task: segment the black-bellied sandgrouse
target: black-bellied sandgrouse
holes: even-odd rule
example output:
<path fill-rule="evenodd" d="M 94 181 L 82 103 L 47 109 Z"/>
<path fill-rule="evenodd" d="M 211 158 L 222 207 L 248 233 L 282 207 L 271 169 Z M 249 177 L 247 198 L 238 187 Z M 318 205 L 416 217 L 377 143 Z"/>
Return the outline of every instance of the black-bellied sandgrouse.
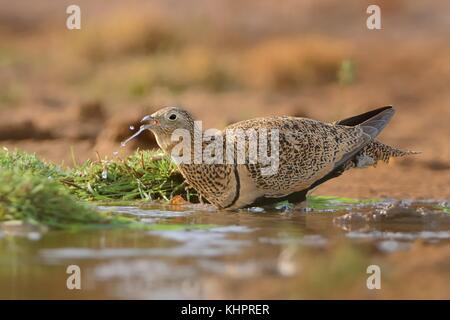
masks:
<path fill-rule="evenodd" d="M 158 145 L 175 160 L 179 169 L 189 184 L 212 204 L 219 208 L 230 209 L 269 204 L 287 200 L 294 203 L 304 201 L 307 192 L 324 182 L 340 175 L 346 170 L 356 167 L 361 168 L 375 165 L 379 160 L 387 162 L 390 157 L 398 157 L 416 153 L 411 151 L 403 151 L 384 144 L 375 139 L 393 116 L 395 110 L 390 105 L 353 117 L 332 123 L 326 123 L 310 119 L 285 116 L 264 117 L 239 122 L 213 134 L 202 131 L 201 127 L 186 110 L 175 107 L 167 107 L 145 117 L 140 132 L 149 129 L 155 134 Z M 245 135 L 242 141 L 239 135 Z"/>

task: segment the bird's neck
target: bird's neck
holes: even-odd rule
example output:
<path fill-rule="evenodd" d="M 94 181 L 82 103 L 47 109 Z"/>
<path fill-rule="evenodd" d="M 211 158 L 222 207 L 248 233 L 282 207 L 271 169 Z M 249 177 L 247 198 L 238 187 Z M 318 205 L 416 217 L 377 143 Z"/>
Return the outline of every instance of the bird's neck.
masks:
<path fill-rule="evenodd" d="M 196 141 L 196 139 L 201 139 L 197 141 L 201 141 L 203 132 L 199 131 L 194 131 L 192 128 L 191 130 L 181 131 L 175 133 L 162 135 L 156 135 L 156 140 L 160 148 L 168 155 L 172 157 L 180 156 L 184 154 L 189 154 L 193 163 L 193 160 L 196 155 L 195 149 L 198 148 Z M 195 135 L 200 135 L 199 137 L 195 137 Z"/>

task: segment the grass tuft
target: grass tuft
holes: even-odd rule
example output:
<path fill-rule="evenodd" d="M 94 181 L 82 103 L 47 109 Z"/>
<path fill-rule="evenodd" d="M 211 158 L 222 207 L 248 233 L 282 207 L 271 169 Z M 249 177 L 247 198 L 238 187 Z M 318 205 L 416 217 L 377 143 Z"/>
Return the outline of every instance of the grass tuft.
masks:
<path fill-rule="evenodd" d="M 4 148 L 0 153 L 0 221 L 21 220 L 28 223 L 45 225 L 55 229 L 71 229 L 122 226 L 149 229 L 150 226 L 137 222 L 135 219 L 105 212 L 99 212 L 83 200 L 103 201 L 110 200 L 164 199 L 169 200 L 172 196 L 185 192 L 182 176 L 168 159 L 154 159 L 154 152 L 138 152 L 125 159 L 105 160 L 93 162 L 89 161 L 80 166 L 66 171 L 54 165 L 48 164 L 40 160 L 34 155 L 19 151 L 10 151 Z"/>
<path fill-rule="evenodd" d="M 130 219 L 126 219 L 114 216 L 107 213 L 99 213 L 86 203 L 77 200 L 59 183 L 53 179 L 37 174 L 30 170 L 24 171 L 17 169 L 2 169 L 0 172 L 0 221 L 19 220 L 32 224 L 42 224 L 54 229 L 75 229 L 103 225 L 122 225 L 134 222 Z"/>
<path fill-rule="evenodd" d="M 15 169 L 17 173 L 17 171 L 29 171 L 37 175 L 54 178 L 60 177 L 64 174 L 63 170 L 57 166 L 50 164 L 44 162 L 38 158 L 35 154 L 31 154 L 21 151 L 16 150 L 14 151 L 10 151 L 6 148 L 2 148 L 4 149 L 0 149 L 0 169 L 4 170 L 8 170 Z"/>
<path fill-rule="evenodd" d="M 184 180 L 174 164 L 166 157 L 157 157 L 156 153 L 151 151 L 137 151 L 132 155 L 124 159 L 118 158 L 113 160 L 89 161 L 67 172 L 66 176 L 61 179 L 61 182 L 71 190 L 70 191 L 82 199 L 94 201 L 131 200 L 151 200 L 162 199 L 167 201 L 176 195 L 185 195 L 188 201 L 193 199 L 195 195 L 185 191 L 184 184 Z"/>

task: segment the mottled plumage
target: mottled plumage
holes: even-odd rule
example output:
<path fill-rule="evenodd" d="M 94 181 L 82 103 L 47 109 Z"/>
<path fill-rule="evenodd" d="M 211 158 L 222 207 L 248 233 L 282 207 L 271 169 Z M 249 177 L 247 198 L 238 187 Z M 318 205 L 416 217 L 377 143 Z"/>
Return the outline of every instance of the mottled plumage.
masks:
<path fill-rule="evenodd" d="M 292 117 L 266 117 L 247 120 L 233 124 L 223 130 L 221 134 L 224 148 L 226 144 L 226 130 L 266 129 L 269 133 L 273 129 L 278 130 L 279 152 L 278 170 L 274 174 L 268 175 L 262 174 L 260 163 L 226 164 L 179 164 L 179 169 L 188 182 L 205 198 L 218 208 L 234 209 L 254 205 L 262 205 L 285 200 L 296 202 L 303 201 L 308 191 L 320 184 L 341 174 L 346 170 L 356 167 L 360 168 L 375 165 L 379 160 L 387 162 L 389 158 L 407 155 L 413 152 L 399 150 L 378 142 L 375 138 L 387 124 L 394 113 L 393 107 L 384 107 L 358 116 L 331 123 L 325 123 L 311 119 Z M 175 143 L 170 140 L 171 133 L 177 128 L 188 129 L 193 135 L 195 122 L 187 112 L 178 108 L 165 108 L 144 119 L 151 121 L 150 129 L 156 134 L 158 145 L 170 155 Z M 249 143 L 247 138 L 244 148 L 248 151 Z"/>

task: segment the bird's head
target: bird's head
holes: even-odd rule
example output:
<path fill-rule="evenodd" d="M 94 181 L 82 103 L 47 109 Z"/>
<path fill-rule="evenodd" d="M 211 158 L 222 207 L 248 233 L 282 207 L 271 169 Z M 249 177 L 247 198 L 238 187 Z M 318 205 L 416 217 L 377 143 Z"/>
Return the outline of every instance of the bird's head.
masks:
<path fill-rule="evenodd" d="M 177 129 L 184 129 L 191 133 L 194 131 L 194 121 L 191 115 L 186 111 L 178 107 L 166 107 L 155 112 L 155 113 L 146 116 L 140 121 L 145 124 L 140 128 L 148 129 L 154 133 L 159 146 L 166 151 L 173 145 L 173 141 L 171 141 L 172 133 Z"/>

